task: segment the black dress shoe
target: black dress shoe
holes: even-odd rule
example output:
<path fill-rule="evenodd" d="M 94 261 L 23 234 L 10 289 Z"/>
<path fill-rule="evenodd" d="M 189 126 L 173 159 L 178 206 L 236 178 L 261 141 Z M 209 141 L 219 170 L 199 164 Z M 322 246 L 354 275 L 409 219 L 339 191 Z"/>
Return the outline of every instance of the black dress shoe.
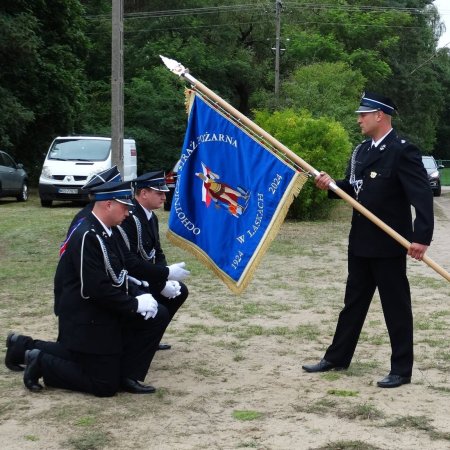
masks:
<path fill-rule="evenodd" d="M 20 365 L 24 363 L 24 354 L 25 350 L 18 348 L 17 342 L 20 336 L 21 335 L 11 332 L 7 335 L 6 344 L 7 349 L 5 357 L 5 366 L 9 369 L 13 371 L 22 371 L 25 369 Z"/>
<path fill-rule="evenodd" d="M 385 388 L 393 388 L 398 387 L 404 384 L 409 384 L 411 381 L 411 377 L 403 377 L 399 375 L 391 374 L 390 374 L 381 380 L 377 382 L 378 387 Z"/>
<path fill-rule="evenodd" d="M 121 384 L 122 390 L 126 391 L 127 392 L 139 394 L 148 394 L 153 393 L 157 390 L 153 387 L 154 386 L 141 384 L 139 381 L 128 378 L 125 378 L 121 380 Z"/>
<path fill-rule="evenodd" d="M 318 372 L 324 372 L 332 370 L 334 370 L 338 371 L 347 369 L 349 367 L 342 366 L 338 366 L 332 363 L 327 361 L 323 358 L 320 362 L 314 365 L 303 365 L 302 368 L 307 372 L 313 373 Z"/>
<path fill-rule="evenodd" d="M 164 344 L 160 343 L 157 350 L 167 350 L 171 349 L 171 345 L 169 344 Z"/>
<path fill-rule="evenodd" d="M 40 366 L 40 358 L 39 358 L 41 351 L 37 349 L 27 350 L 25 353 L 25 362 L 26 366 L 23 379 L 25 385 L 30 391 L 37 392 L 43 389 L 43 386 L 39 382 L 39 378 L 43 375 Z"/>

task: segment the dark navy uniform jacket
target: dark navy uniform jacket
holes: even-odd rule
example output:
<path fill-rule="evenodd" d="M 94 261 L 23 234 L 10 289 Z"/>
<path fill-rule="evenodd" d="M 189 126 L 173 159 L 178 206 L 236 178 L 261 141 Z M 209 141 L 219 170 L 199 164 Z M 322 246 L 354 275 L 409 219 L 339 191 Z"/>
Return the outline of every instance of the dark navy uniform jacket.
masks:
<path fill-rule="evenodd" d="M 165 287 L 169 271 L 165 262 L 165 257 L 157 259 L 162 263 L 155 266 L 154 261 L 147 261 L 141 258 L 136 250 L 137 246 L 136 241 L 136 226 L 134 222 L 126 226 L 130 218 L 127 218 L 120 227 L 125 233 L 125 238 L 118 227 L 112 227 L 113 235 L 124 259 L 124 264 L 130 275 L 139 280 L 146 280 L 150 285 L 150 292 L 153 294 L 159 294 L 161 290 Z M 92 210 L 94 202 L 92 202 L 76 214 L 69 227 L 69 233 L 73 226 L 76 226 L 77 222 L 88 215 Z M 158 243 L 160 251 L 163 255 L 159 242 L 159 233 L 158 235 Z M 145 244 L 147 249 L 150 245 L 147 240 Z M 145 212 L 140 208 L 146 220 Z M 158 224 L 156 221 L 156 226 L 158 229 Z"/>
<path fill-rule="evenodd" d="M 357 197 L 353 187 L 350 183 L 350 163 L 345 179 L 336 182 L 339 188 L 355 198 L 367 209 L 409 241 L 427 245 L 431 242 L 434 224 L 433 207 L 433 197 L 426 172 L 423 165 L 419 148 L 401 139 L 393 129 L 376 148 L 371 148 L 371 139 L 364 141 L 357 152 L 354 165 L 355 178 L 363 180 L 362 186 Z M 367 257 L 392 257 L 404 255 L 407 250 L 385 232 L 356 210 L 353 210 L 352 224 L 349 239 L 349 251 L 356 256 Z M 329 191 L 330 198 L 339 198 L 333 192 Z M 415 218 L 413 223 L 411 205 L 415 210 Z"/>
<path fill-rule="evenodd" d="M 146 263 L 154 265 L 154 270 L 160 270 L 164 281 L 161 285 L 161 289 L 164 288 L 169 272 L 165 255 L 161 247 L 159 235 L 159 223 L 156 215 L 153 211 L 150 221 L 148 221 L 145 211 L 137 201 L 134 201 L 135 205 L 130 214 L 121 225 L 127 236 L 129 241 L 131 253 L 143 258 L 142 252 L 144 252 L 148 259 Z"/>
<path fill-rule="evenodd" d="M 136 298 L 128 293 L 128 283 L 123 271 L 125 264 L 113 237 L 109 237 L 101 224 L 90 212 L 81 222 L 66 243 L 66 248 L 59 261 L 54 280 L 55 304 L 55 312 L 59 320 L 59 341 L 68 349 L 84 353 L 99 354 L 116 354 L 122 352 L 122 322 L 137 313 L 138 303 Z"/>

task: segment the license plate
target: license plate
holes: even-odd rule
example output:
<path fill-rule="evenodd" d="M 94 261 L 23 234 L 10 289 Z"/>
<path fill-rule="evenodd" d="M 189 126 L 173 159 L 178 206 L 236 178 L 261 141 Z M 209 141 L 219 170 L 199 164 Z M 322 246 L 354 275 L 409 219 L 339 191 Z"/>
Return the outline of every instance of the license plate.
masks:
<path fill-rule="evenodd" d="M 76 194 L 78 193 L 78 189 L 61 188 L 58 191 L 59 193 L 64 194 Z"/>

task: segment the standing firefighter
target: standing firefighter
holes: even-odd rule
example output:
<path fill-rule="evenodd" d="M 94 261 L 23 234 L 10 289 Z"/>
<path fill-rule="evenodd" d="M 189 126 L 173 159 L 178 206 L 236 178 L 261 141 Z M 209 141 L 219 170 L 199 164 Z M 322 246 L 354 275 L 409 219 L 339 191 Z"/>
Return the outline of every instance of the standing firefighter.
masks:
<path fill-rule="evenodd" d="M 417 147 L 399 137 L 391 124 L 391 119 L 397 108 L 389 98 L 373 93 L 365 92 L 362 97 L 360 106 L 356 112 L 362 133 L 370 138 L 355 148 L 351 158 L 345 179 L 336 182 L 337 186 L 354 198 L 383 221 L 412 243 L 408 251 L 363 215 L 354 209 L 348 247 L 348 275 L 343 309 L 340 314 L 333 341 L 318 364 L 301 366 L 308 372 L 320 372 L 345 369 L 350 365 L 374 292 L 378 289 L 392 348 L 391 369 L 388 375 L 376 384 L 383 388 L 391 388 L 410 383 L 413 364 L 413 322 L 410 290 L 406 272 L 406 254 L 417 260 L 421 260 L 431 242 L 433 230 L 433 199 L 426 172 L 423 166 L 420 153 Z M 326 190 L 333 181 L 328 174 L 321 172 L 316 178 L 316 187 Z M 415 221 L 412 220 L 411 205 L 415 210 Z M 335 194 L 329 191 L 330 198 L 336 198 Z"/>

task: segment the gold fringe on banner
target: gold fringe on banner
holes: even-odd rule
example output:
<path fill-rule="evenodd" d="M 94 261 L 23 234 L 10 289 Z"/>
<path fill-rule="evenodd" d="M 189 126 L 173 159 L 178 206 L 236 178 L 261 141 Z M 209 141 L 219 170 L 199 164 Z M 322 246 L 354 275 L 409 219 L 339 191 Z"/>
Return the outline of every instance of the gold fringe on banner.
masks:
<path fill-rule="evenodd" d="M 193 89 L 185 88 L 184 91 L 185 102 L 184 103 L 187 115 L 189 116 L 195 97 L 195 92 Z"/>
<path fill-rule="evenodd" d="M 240 280 L 236 282 L 218 267 L 206 253 L 189 241 L 182 238 L 174 233 L 170 230 L 167 231 L 167 237 L 173 244 L 189 252 L 208 268 L 212 270 L 226 285 L 232 292 L 239 294 L 243 292 L 251 281 L 260 262 L 271 243 L 277 235 L 282 224 L 294 199 L 298 196 L 308 178 L 307 174 L 299 171 L 294 177 L 282 198 L 266 231 L 266 235 L 261 240 Z"/>

